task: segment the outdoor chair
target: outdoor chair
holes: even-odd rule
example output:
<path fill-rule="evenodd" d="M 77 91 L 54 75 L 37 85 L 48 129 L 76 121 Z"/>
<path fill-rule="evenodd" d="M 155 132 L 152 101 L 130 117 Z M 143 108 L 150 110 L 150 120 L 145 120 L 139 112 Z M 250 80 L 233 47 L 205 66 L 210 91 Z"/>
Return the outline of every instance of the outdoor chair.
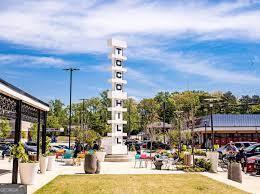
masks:
<path fill-rule="evenodd" d="M 140 154 L 136 154 L 135 157 L 135 161 L 134 168 L 136 168 L 137 163 L 139 163 L 139 167 L 141 167 L 141 161 L 142 163 L 141 156 Z"/>
<path fill-rule="evenodd" d="M 143 162 L 145 165 L 146 168 L 147 166 L 147 161 L 148 163 L 146 154 L 143 154 L 139 155 L 141 154 L 136 154 L 135 157 L 135 161 L 134 168 L 136 168 L 138 163 L 139 163 L 139 168 L 142 168 L 143 166 Z"/>
<path fill-rule="evenodd" d="M 169 158 L 165 167 L 165 168 L 169 170 L 169 169 L 173 170 L 174 166 L 175 167 L 179 160 L 179 158 L 173 159 L 175 158 Z"/>
<path fill-rule="evenodd" d="M 66 151 L 63 156 L 63 160 L 65 163 L 65 165 L 73 165 L 74 161 L 73 163 L 73 151 Z"/>

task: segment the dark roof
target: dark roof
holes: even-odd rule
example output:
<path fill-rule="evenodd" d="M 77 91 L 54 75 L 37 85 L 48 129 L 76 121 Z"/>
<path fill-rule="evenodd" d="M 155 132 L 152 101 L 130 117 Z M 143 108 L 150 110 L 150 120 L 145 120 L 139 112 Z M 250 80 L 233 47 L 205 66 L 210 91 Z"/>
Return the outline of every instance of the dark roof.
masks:
<path fill-rule="evenodd" d="M 260 114 L 213 114 L 213 125 L 216 127 L 260 127 Z M 196 124 L 196 128 L 200 127 L 204 127 L 205 123 L 204 123 L 206 119 L 207 123 L 207 126 L 210 126 L 211 124 L 210 114 L 207 116 L 200 118 Z"/>
<path fill-rule="evenodd" d="M 1 83 L 6 86 L 19 93 L 20 94 L 21 94 L 30 98 L 44 105 L 49 107 L 49 104 L 46 103 L 35 97 L 20 89 L 7 82 L 0 78 L 0 83 Z"/>

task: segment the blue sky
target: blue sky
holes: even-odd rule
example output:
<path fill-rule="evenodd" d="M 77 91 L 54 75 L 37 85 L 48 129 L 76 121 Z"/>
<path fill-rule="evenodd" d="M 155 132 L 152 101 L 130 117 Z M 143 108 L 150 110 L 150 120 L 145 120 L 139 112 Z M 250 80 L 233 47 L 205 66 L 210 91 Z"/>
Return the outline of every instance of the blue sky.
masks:
<path fill-rule="evenodd" d="M 172 1 L 126 0 L 116 1 L 82 0 L 75 1 L 71 0 L 31 1 L 12 0 L 0 2 L 0 77 L 5 80 L 46 101 L 56 98 L 62 99 L 67 104 L 69 74 L 61 70 L 71 66 L 82 69 L 74 74 L 73 98 L 74 102 L 81 98 L 87 98 L 95 96 L 100 92 L 111 87 L 107 81 L 111 75 L 107 69 L 111 63 L 107 57 L 110 50 L 106 44 L 107 39 L 114 37 L 128 42 L 128 48 L 126 52 L 128 59 L 125 65 L 128 69 L 126 76 L 128 83 L 126 89 L 129 95 L 139 99 L 152 96 L 160 91 L 181 91 L 189 89 L 204 90 L 211 92 L 231 90 L 237 96 L 244 94 L 260 94 L 260 1 L 249 0 L 233 1 Z"/>

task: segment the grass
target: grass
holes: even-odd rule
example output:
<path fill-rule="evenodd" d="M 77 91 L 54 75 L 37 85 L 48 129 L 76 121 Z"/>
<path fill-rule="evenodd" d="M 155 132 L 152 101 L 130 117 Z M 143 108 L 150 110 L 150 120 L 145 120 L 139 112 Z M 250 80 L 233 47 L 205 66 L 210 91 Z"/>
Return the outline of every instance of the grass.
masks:
<path fill-rule="evenodd" d="M 218 194 L 222 193 L 227 194 L 241 194 L 246 192 L 239 190 L 235 188 L 198 174 L 186 173 L 188 174 L 168 175 L 67 175 L 59 176 L 51 182 L 46 185 L 37 191 L 36 194 L 106 194 L 135 194 L 139 193 L 146 194 L 165 194 L 169 193 L 174 194 L 174 193 L 183 194 L 187 193 L 188 194 L 200 193 L 211 194 Z"/>

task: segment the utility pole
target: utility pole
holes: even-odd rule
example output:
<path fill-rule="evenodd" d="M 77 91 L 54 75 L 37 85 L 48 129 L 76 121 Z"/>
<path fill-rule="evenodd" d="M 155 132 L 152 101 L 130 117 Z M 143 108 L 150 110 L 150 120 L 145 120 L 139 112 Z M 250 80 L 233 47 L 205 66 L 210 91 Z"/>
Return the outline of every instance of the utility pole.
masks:
<path fill-rule="evenodd" d="M 181 119 L 183 112 L 184 111 L 175 111 L 175 112 L 177 119 L 177 123 L 179 135 L 178 150 L 178 155 L 180 155 L 181 151 Z"/>
<path fill-rule="evenodd" d="M 69 71 L 70 73 L 70 96 L 69 94 L 70 98 L 69 111 L 69 147 L 70 149 L 71 141 L 71 132 L 72 118 L 71 119 L 72 111 L 72 75 L 73 71 L 77 71 L 80 69 L 74 68 L 67 68 L 62 70 Z"/>
<path fill-rule="evenodd" d="M 82 118 L 81 125 L 82 129 L 85 129 L 86 121 L 85 123 L 86 119 L 85 117 L 86 117 L 85 103 L 87 99 L 85 98 L 79 100 L 83 101 L 82 102 Z"/>

